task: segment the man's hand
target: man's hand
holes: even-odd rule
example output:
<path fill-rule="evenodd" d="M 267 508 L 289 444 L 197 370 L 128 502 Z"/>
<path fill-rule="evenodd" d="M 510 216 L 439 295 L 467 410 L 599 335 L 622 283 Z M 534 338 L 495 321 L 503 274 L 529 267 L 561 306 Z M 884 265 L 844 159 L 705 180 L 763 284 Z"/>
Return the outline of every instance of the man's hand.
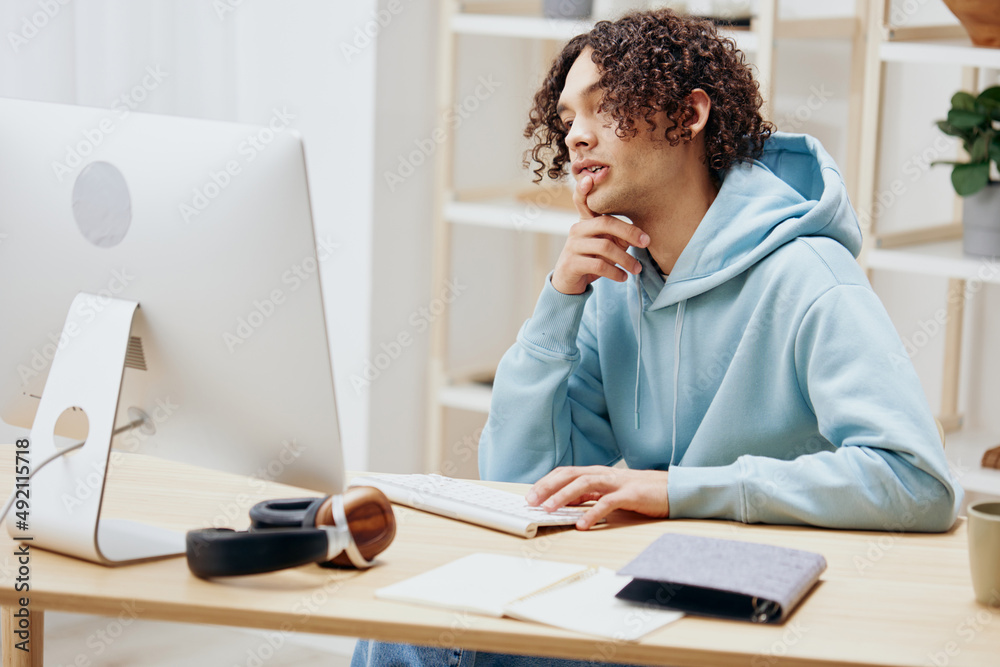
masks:
<path fill-rule="evenodd" d="M 586 199 L 593 186 L 593 176 L 585 175 L 580 178 L 574 193 L 574 202 L 582 219 L 571 227 L 567 241 L 557 262 L 551 281 L 556 290 L 565 294 L 582 294 L 590 283 L 603 276 L 619 282 L 627 281 L 628 275 L 617 264 L 635 275 L 641 271 L 641 264 L 626 252 L 629 246 L 646 247 L 650 241 L 649 236 L 633 225 L 612 216 L 598 215 L 587 207 Z"/>
<path fill-rule="evenodd" d="M 563 467 L 555 469 L 536 483 L 526 495 L 527 504 L 534 506 L 540 505 L 550 512 L 567 505 L 575 505 L 594 500 L 598 502 L 575 524 L 578 529 L 587 530 L 615 509 L 626 509 L 653 517 L 664 518 L 669 517 L 669 504 L 667 487 L 668 471 L 619 469 L 603 466 Z"/>

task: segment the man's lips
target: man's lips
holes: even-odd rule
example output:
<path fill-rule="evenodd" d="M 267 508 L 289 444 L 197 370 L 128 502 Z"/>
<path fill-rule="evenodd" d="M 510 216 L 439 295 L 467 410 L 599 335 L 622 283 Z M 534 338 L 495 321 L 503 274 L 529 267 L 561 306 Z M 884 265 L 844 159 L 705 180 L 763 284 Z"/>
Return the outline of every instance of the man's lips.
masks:
<path fill-rule="evenodd" d="M 572 170 L 574 177 L 578 180 L 584 176 L 589 174 L 593 180 L 593 183 L 595 187 L 605 180 L 610 169 L 607 165 L 589 159 L 573 163 Z"/>
<path fill-rule="evenodd" d="M 574 162 L 572 166 L 572 170 L 574 177 L 578 177 L 586 172 L 594 174 L 595 176 L 599 173 L 606 170 L 608 166 L 595 160 L 589 159 Z"/>

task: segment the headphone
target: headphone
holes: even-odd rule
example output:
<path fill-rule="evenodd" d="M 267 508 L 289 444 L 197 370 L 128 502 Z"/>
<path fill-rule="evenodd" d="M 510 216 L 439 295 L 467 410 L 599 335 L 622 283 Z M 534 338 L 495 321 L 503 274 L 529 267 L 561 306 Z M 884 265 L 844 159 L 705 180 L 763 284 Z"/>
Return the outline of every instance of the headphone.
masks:
<path fill-rule="evenodd" d="M 294 567 L 315 562 L 324 567 L 351 567 L 366 569 L 374 565 L 374 557 L 390 545 L 395 535 L 395 520 L 390 503 L 381 491 L 373 487 L 351 487 L 343 494 L 323 497 L 269 500 L 257 504 L 250 509 L 251 526 L 249 531 L 238 532 L 227 528 L 211 528 L 188 531 L 186 538 L 186 555 L 189 568 L 194 575 L 203 578 L 256 574 Z"/>

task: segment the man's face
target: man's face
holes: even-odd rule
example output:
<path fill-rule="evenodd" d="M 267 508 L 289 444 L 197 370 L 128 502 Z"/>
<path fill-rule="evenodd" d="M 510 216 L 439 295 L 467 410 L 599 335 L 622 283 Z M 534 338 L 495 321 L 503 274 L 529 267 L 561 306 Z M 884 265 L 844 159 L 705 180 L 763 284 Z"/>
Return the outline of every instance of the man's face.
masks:
<path fill-rule="evenodd" d="M 572 161 L 571 172 L 577 183 L 588 172 L 595 181 L 587 200 L 588 207 L 597 214 L 641 215 L 652 207 L 670 205 L 672 184 L 680 180 L 674 177 L 688 164 L 690 152 L 685 144 L 672 148 L 664 137 L 664 130 L 671 125 L 663 111 L 655 115 L 656 131 L 650 132 L 644 119 L 636 119 L 637 135 L 623 139 L 616 135 L 614 122 L 608 114 L 598 112 L 603 92 L 599 85 L 600 71 L 591 59 L 592 49 L 588 46 L 580 54 L 569 71 L 556 109 L 568 131 L 565 141 Z"/>

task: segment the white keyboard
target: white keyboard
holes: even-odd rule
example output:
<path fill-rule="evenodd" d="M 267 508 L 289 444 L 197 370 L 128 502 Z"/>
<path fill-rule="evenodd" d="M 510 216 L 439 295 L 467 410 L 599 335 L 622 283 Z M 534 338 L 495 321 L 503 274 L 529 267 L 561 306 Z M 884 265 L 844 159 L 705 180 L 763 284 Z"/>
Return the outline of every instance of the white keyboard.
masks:
<path fill-rule="evenodd" d="M 562 508 L 550 513 L 541 508 L 528 506 L 524 497 L 471 482 L 433 474 L 378 475 L 355 477 L 349 486 L 371 486 L 379 489 L 393 502 L 528 538 L 535 537 L 539 526 L 563 526 L 575 524 L 588 508 Z"/>

